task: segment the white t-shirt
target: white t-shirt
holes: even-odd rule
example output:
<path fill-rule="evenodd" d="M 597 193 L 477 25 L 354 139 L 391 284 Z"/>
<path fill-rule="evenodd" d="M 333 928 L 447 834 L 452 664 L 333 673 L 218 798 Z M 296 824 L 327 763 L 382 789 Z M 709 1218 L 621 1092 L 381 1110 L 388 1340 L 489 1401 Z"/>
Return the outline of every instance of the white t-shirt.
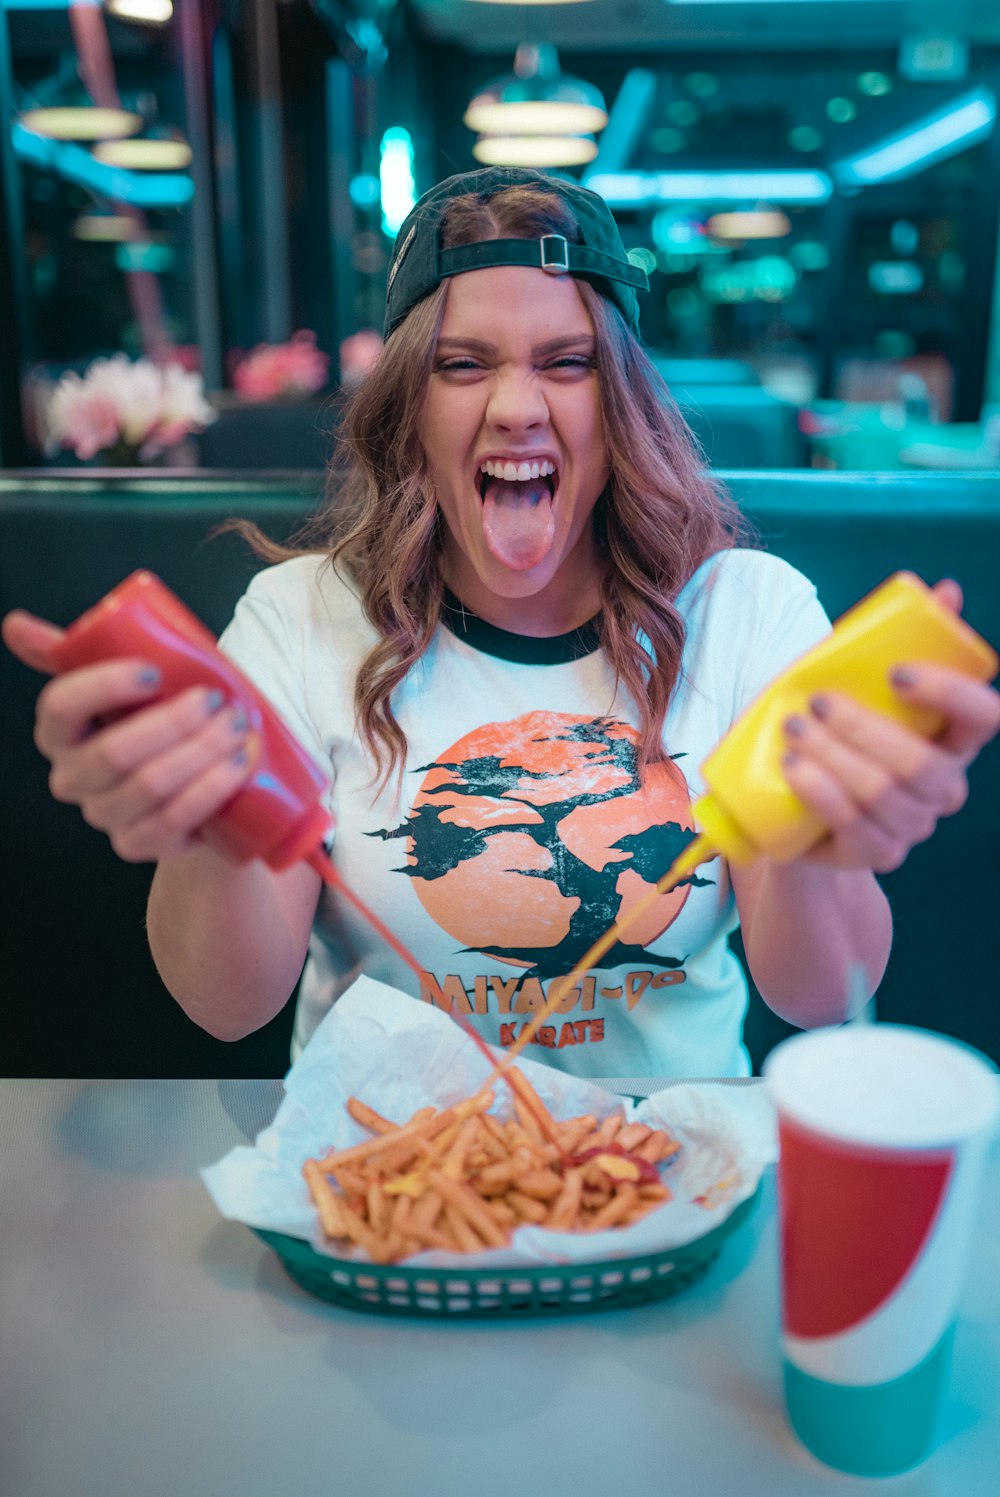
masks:
<path fill-rule="evenodd" d="M 636 777 L 636 708 L 614 676 L 590 629 L 543 641 L 507 633 L 454 609 L 392 699 L 408 745 L 404 775 L 376 794 L 371 762 L 355 730 L 354 680 L 375 637 L 352 586 L 320 556 L 301 557 L 264 570 L 253 579 L 221 641 L 222 647 L 272 701 L 297 737 L 332 778 L 327 803 L 337 825 L 333 856 L 340 874 L 417 958 L 423 970 L 418 997 L 447 1010 L 460 1010 L 490 1045 L 509 1046 L 542 1004 L 553 980 L 566 974 L 613 921 L 646 895 L 692 835 L 691 803 L 703 789 L 698 767 L 744 707 L 784 667 L 830 629 L 811 583 L 778 557 L 737 549 L 709 559 L 677 598 L 687 626 L 682 679 L 674 694 L 663 731 L 669 760 Z M 526 1053 L 587 1078 L 746 1075 L 751 1067 L 740 1036 L 748 997 L 743 972 L 727 941 L 738 919 L 726 864 L 719 858 L 698 868 L 691 883 L 660 897 L 564 1000 Z M 296 1056 L 330 1006 L 361 972 L 417 995 L 417 977 L 358 914 L 324 886 L 299 995 L 292 1054 Z"/>

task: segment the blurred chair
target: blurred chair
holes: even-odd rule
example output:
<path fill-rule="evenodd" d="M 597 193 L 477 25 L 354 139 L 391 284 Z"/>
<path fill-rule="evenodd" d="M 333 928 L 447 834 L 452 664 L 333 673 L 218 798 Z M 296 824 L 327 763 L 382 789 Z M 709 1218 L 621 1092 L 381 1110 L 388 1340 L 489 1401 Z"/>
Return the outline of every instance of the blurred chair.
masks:
<path fill-rule="evenodd" d="M 651 353 L 653 363 L 668 385 L 680 384 L 685 386 L 709 384 L 722 385 L 756 385 L 760 383 L 756 369 L 749 362 L 733 358 L 679 358 Z"/>
<path fill-rule="evenodd" d="M 807 463 L 807 446 L 798 426 L 798 408 L 759 386 L 673 385 L 672 392 L 681 412 L 697 438 L 712 468 L 779 469 L 802 467 Z"/>
<path fill-rule="evenodd" d="M 218 420 L 198 437 L 201 467 L 210 469 L 241 470 L 300 471 L 324 468 L 331 458 L 336 439 L 335 397 L 267 402 L 250 402 L 226 395 L 216 395 L 212 402 L 218 411 Z"/>

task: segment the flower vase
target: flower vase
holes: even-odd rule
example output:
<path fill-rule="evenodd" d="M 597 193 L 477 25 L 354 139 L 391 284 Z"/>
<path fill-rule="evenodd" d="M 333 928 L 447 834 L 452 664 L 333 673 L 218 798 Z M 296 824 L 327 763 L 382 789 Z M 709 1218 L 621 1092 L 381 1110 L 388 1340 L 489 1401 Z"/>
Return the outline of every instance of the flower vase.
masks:
<path fill-rule="evenodd" d="M 149 460 L 144 460 L 140 455 L 140 448 L 136 445 L 123 442 L 119 442 L 113 446 L 103 449 L 95 454 L 91 462 L 93 466 L 104 467 L 137 468 L 149 465 Z"/>

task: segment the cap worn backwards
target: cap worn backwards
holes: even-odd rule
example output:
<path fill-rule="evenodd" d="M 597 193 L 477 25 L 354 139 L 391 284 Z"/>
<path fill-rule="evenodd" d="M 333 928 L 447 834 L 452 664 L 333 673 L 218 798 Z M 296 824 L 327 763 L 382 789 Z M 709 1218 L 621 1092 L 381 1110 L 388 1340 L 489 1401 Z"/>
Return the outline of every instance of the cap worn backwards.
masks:
<path fill-rule="evenodd" d="M 570 274 L 588 280 L 619 308 L 633 332 L 638 335 L 638 290 L 649 290 L 646 273 L 628 260 L 613 214 L 602 197 L 577 183 L 528 169 L 493 167 L 452 176 L 428 191 L 417 203 L 398 231 L 388 274 L 384 336 L 388 337 L 416 304 L 431 293 L 445 277 L 477 269 L 513 265 L 539 268 L 551 274 Z M 510 187 L 532 186 L 562 199 L 578 224 L 579 238 L 576 242 L 558 234 L 544 234 L 540 238 L 490 239 L 442 250 L 440 243 L 441 220 L 450 200 L 471 194 L 485 200 Z"/>

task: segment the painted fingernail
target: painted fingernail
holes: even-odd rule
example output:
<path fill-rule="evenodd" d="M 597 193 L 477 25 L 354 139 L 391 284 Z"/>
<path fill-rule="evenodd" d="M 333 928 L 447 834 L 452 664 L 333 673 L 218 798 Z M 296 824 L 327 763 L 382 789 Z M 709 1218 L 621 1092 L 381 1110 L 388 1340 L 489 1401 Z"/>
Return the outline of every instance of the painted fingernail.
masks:
<path fill-rule="evenodd" d="M 245 709 L 241 706 L 237 705 L 234 710 L 231 725 L 233 732 L 240 734 L 244 733 L 250 724 Z"/>
<path fill-rule="evenodd" d="M 223 692 L 218 689 L 212 689 L 207 694 L 205 700 L 205 707 L 207 714 L 212 715 L 219 711 L 223 704 L 225 699 Z"/>
<path fill-rule="evenodd" d="M 246 748 L 242 747 L 232 755 L 232 762 L 234 766 L 241 767 L 245 766 L 248 762 L 248 754 Z"/>
<path fill-rule="evenodd" d="M 788 751 L 782 757 L 782 763 L 784 767 L 793 767 L 800 762 L 800 755 L 793 751 Z"/>
<path fill-rule="evenodd" d="M 162 673 L 156 666 L 144 666 L 136 675 L 137 684 L 142 687 L 150 689 L 159 685 L 162 680 Z"/>
<path fill-rule="evenodd" d="M 794 738 L 802 737 L 807 732 L 807 724 L 805 719 L 799 715 L 792 715 L 785 720 L 784 727 L 785 733 Z"/>
<path fill-rule="evenodd" d="M 910 687 L 915 684 L 917 678 L 916 673 L 911 667 L 895 667 L 891 672 L 890 677 L 891 683 L 895 686 L 905 688 Z"/>
<path fill-rule="evenodd" d="M 831 709 L 829 699 L 822 695 L 815 695 L 810 699 L 809 706 L 811 713 L 820 720 L 826 719 L 829 715 Z"/>

